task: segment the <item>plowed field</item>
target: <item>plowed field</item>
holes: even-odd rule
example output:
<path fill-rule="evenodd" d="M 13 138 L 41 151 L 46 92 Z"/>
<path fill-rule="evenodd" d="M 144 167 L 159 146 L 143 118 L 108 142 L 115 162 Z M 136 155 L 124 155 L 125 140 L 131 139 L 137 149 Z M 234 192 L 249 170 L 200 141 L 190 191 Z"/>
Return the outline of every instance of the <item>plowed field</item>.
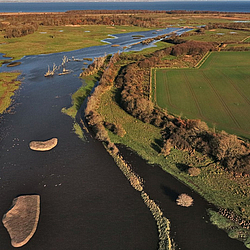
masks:
<path fill-rule="evenodd" d="M 197 118 L 206 121 L 210 127 L 215 126 L 217 129 L 222 130 L 242 136 L 250 138 L 250 52 L 213 52 L 200 68 L 180 69 L 152 69 L 152 76 L 152 97 L 160 107 L 166 109 L 171 113 L 189 118 Z"/>

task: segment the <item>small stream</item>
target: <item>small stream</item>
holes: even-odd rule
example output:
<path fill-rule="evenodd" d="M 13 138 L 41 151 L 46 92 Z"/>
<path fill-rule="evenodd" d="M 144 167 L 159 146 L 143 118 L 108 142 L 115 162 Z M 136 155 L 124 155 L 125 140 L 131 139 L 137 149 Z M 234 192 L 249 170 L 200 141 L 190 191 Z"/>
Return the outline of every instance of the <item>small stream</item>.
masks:
<path fill-rule="evenodd" d="M 117 39 L 108 39 L 109 44 L 101 46 L 86 48 L 69 52 L 23 57 L 20 61 L 21 65 L 9 69 L 5 64 L 0 68 L 0 72 L 18 70 L 22 72 L 20 79 L 23 79 L 20 90 L 16 93 L 12 107 L 11 112 L 0 117 L 0 216 L 7 212 L 13 199 L 20 194 L 39 194 L 41 198 L 41 212 L 37 231 L 30 241 L 21 249 L 40 250 L 73 250 L 78 249 L 85 250 L 118 250 L 156 250 L 158 246 L 158 236 L 156 224 L 150 212 L 144 204 L 139 193 L 133 189 L 100 143 L 86 133 L 86 141 L 80 140 L 72 130 L 73 124 L 72 119 L 61 112 L 62 107 L 71 107 L 71 96 L 82 84 L 82 80 L 78 77 L 82 70 L 83 61 L 70 61 L 66 68 L 72 70 L 71 74 L 61 76 L 43 77 L 49 66 L 61 64 L 64 54 L 69 58 L 92 58 L 121 51 L 124 46 L 128 47 L 140 39 L 133 39 L 133 35 L 144 35 L 143 39 L 159 35 L 174 31 L 174 27 L 167 30 L 140 32 L 116 35 Z M 206 249 L 235 250 L 245 249 L 242 243 L 229 239 L 224 232 L 206 222 L 207 218 L 203 219 L 208 204 L 196 194 L 194 198 L 201 201 L 185 213 L 174 205 L 166 190 L 173 190 L 177 192 L 193 192 L 175 179 L 175 183 L 163 180 L 166 173 L 159 172 L 160 168 L 149 167 L 139 159 L 133 165 L 134 157 L 127 149 L 123 153 L 146 182 L 146 192 L 159 203 L 165 214 L 171 221 L 175 240 L 178 246 L 186 250 Z M 31 140 L 46 140 L 56 136 L 59 140 L 58 146 L 47 152 L 36 152 L 29 149 L 28 145 Z M 0 225 L 0 248 L 5 250 L 12 249 L 9 236 L 5 228 Z M 146 47 L 140 44 L 131 47 L 130 50 L 139 50 Z M 112 44 L 119 44 L 121 47 L 112 47 Z M 178 31 L 184 33 L 184 29 Z M 195 216 L 189 216 L 192 212 Z"/>

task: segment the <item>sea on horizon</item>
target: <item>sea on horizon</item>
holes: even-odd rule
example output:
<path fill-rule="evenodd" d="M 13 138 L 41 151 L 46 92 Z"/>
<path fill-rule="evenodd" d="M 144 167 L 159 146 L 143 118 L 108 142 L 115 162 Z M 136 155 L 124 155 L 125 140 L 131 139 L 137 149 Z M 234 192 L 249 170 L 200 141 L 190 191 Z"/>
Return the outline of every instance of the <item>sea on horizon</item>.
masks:
<path fill-rule="evenodd" d="M 64 12 L 70 10 L 133 10 L 184 10 L 191 11 L 196 10 L 209 11 L 232 12 L 250 12 L 250 1 L 161 1 L 157 2 L 35 2 L 27 2 L 23 3 L 17 2 L 4 2 L 0 2 L 0 12 Z"/>

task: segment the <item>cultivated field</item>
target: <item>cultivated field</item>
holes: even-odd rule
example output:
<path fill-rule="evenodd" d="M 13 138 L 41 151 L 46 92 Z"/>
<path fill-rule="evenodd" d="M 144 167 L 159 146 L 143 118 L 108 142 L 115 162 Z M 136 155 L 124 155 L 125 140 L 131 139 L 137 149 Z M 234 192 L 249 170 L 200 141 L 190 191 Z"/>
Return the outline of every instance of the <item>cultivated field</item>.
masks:
<path fill-rule="evenodd" d="M 160 107 L 165 109 L 174 114 L 189 118 L 198 118 L 204 120 L 212 127 L 232 133 L 245 137 L 250 138 L 250 52 L 213 52 L 199 69 L 153 69 L 152 80 L 152 94 L 155 101 Z"/>

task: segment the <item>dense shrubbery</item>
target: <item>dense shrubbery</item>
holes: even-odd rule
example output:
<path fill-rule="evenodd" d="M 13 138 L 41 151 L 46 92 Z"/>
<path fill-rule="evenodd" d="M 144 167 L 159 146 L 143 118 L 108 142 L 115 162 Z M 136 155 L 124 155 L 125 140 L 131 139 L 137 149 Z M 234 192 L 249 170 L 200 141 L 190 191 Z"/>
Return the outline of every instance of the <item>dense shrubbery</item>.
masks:
<path fill-rule="evenodd" d="M 100 70 L 100 69 L 104 64 L 106 57 L 106 56 L 102 57 L 99 57 L 94 59 L 93 63 L 89 64 L 87 68 L 80 74 L 80 77 L 82 77 L 95 74 L 96 72 Z"/>
<path fill-rule="evenodd" d="M 120 89 L 121 97 L 120 106 L 130 114 L 139 119 L 145 122 L 150 123 L 158 127 L 163 128 L 162 133 L 164 142 L 161 153 L 166 156 L 170 153 L 171 148 L 175 148 L 187 151 L 191 153 L 197 151 L 212 157 L 216 161 L 223 165 L 228 171 L 250 174 L 250 145 L 237 137 L 237 136 L 228 134 L 224 132 L 220 132 L 216 133 L 210 129 L 208 127 L 206 123 L 199 120 L 184 119 L 174 117 L 154 107 L 153 103 L 148 98 L 145 94 L 143 84 L 143 75 L 146 68 L 157 64 L 157 60 L 150 62 L 150 59 L 155 57 L 154 53 L 151 58 L 144 58 L 140 57 L 140 60 L 131 64 L 124 68 L 120 74 L 116 79 L 116 86 Z M 174 46 L 172 49 L 177 55 L 190 53 L 191 55 L 203 53 L 214 48 L 213 43 L 193 42 L 185 42 Z M 157 50 L 156 54 L 164 54 L 169 52 L 169 48 L 168 50 L 161 52 Z"/>
<path fill-rule="evenodd" d="M 215 133 L 210 130 L 205 123 L 199 120 L 189 120 L 191 119 L 184 120 L 179 118 L 175 118 L 174 120 L 168 122 L 163 132 L 164 144 L 164 148 L 168 148 L 170 151 L 171 146 L 178 149 L 185 150 L 190 152 L 197 151 L 210 156 L 216 161 L 223 165 L 227 170 L 250 174 L 250 170 L 249 166 L 250 160 L 250 145 L 241 140 L 237 136 L 228 134 L 225 132 L 221 132 Z"/>
<path fill-rule="evenodd" d="M 186 41 L 188 42 L 184 42 L 177 45 L 172 48 L 171 54 L 175 56 L 184 55 L 182 54 L 191 55 L 198 54 L 203 55 L 207 52 L 215 49 L 215 44 L 213 43 L 208 42 L 190 41 Z"/>
<path fill-rule="evenodd" d="M 99 81 L 99 85 L 95 89 L 92 95 L 88 98 L 87 105 L 85 111 L 85 117 L 88 124 L 92 129 L 97 139 L 101 141 L 106 143 L 107 147 L 114 153 L 118 152 L 118 150 L 114 144 L 110 140 L 107 131 L 105 127 L 116 133 L 121 136 L 124 136 L 126 132 L 119 124 L 104 124 L 104 120 L 98 111 L 99 106 L 101 97 L 104 92 L 111 87 L 112 84 L 116 75 L 117 70 L 115 64 L 119 58 L 119 53 L 115 53 L 110 59 Z"/>
<path fill-rule="evenodd" d="M 38 28 L 39 25 L 37 23 L 33 22 L 31 23 L 20 24 L 16 24 L 6 25 L 8 26 L 2 29 L 6 32 L 5 37 L 6 38 L 19 37 L 34 33 Z"/>
<path fill-rule="evenodd" d="M 144 11 L 130 10 L 126 11 L 112 10 L 81 10 L 77 11 L 68 11 L 64 13 L 37 13 L 27 14 L 9 15 L 5 14 L 0 16 L 0 30 L 4 30 L 6 33 L 5 37 L 8 38 L 14 37 L 18 37 L 33 33 L 37 29 L 39 25 L 51 26 L 72 25 L 126 25 L 144 27 L 151 27 L 162 26 L 163 23 L 149 15 L 142 15 L 142 13 L 160 13 L 160 11 Z"/>
<path fill-rule="evenodd" d="M 172 14 L 189 14 L 187 15 L 193 14 L 206 13 L 211 14 L 215 13 L 217 14 L 220 12 L 198 11 L 158 11 L 136 10 L 79 10 L 77 11 L 68 11 L 64 13 L 37 13 L 27 14 L 9 15 L 5 14 L 0 16 L 0 30 L 6 31 L 6 38 L 15 37 L 30 34 L 36 30 L 39 25 L 51 26 L 74 25 L 126 25 L 142 27 L 165 27 L 166 25 L 164 18 L 158 18 L 159 14 L 165 15 Z M 250 26 L 248 22 L 242 23 L 209 23 L 204 29 L 222 28 L 247 30 Z M 197 32 L 202 32 L 203 27 Z M 152 42 L 149 40 L 144 43 Z"/>

